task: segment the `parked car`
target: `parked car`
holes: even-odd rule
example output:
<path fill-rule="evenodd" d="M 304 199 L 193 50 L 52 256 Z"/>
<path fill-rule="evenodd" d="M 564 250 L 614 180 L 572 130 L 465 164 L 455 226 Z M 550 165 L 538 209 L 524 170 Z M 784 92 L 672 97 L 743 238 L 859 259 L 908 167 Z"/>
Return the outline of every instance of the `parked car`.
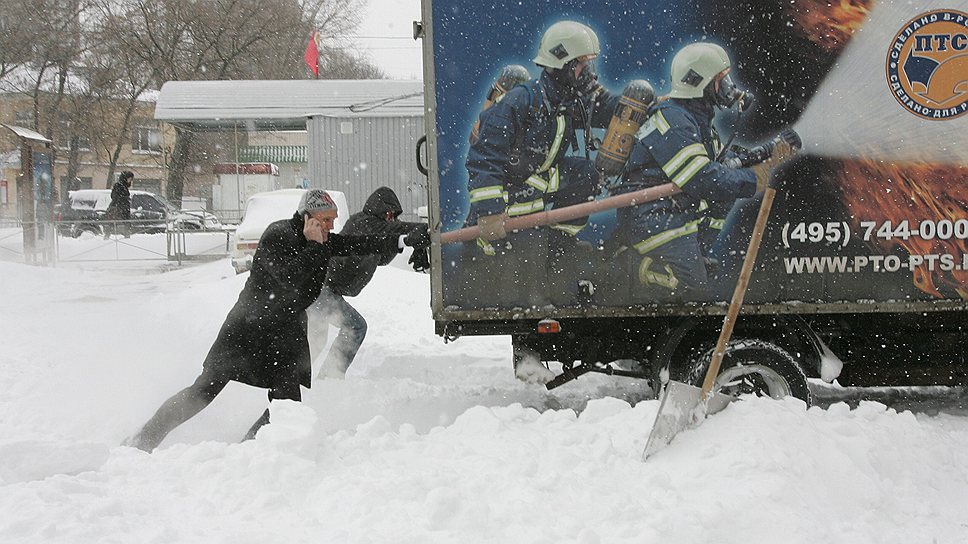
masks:
<path fill-rule="evenodd" d="M 99 219 L 104 212 L 99 212 L 94 209 L 92 202 L 88 208 L 88 202 L 82 199 L 75 200 L 70 197 L 67 202 L 54 205 L 53 216 L 57 230 L 60 235 L 75 238 L 86 232 L 96 235 L 101 235 L 103 231 Z"/>
<path fill-rule="evenodd" d="M 305 189 L 281 189 L 279 190 L 257 193 L 246 201 L 242 219 L 235 232 L 235 238 L 233 246 L 232 263 L 237 273 L 243 273 L 251 268 L 253 256 L 263 233 L 270 223 L 293 216 Z M 332 232 L 340 232 L 349 217 L 349 210 L 344 193 L 337 191 L 325 190 L 333 199 L 337 206 L 338 215 Z"/>
<path fill-rule="evenodd" d="M 169 228 L 184 230 L 208 230 L 221 228 L 221 224 L 215 215 L 204 210 L 180 210 L 163 197 L 146 191 L 132 190 L 130 194 L 131 200 L 131 219 L 138 221 L 130 224 L 130 231 L 136 233 L 157 233 L 164 232 Z M 55 218 L 58 222 L 58 231 L 65 236 L 77 237 L 86 232 L 101 234 L 105 214 L 111 200 L 111 191 L 107 189 L 87 189 L 68 192 L 68 203 L 59 204 L 55 208 Z"/>

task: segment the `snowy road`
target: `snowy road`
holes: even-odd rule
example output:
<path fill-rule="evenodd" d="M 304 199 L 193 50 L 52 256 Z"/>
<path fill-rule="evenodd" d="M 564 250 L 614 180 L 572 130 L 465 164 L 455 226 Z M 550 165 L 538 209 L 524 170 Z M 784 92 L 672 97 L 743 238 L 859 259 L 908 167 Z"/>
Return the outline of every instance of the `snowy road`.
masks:
<path fill-rule="evenodd" d="M 644 400 L 641 382 L 591 375 L 549 392 L 513 380 L 507 338 L 465 338 L 447 345 L 432 333 L 428 278 L 394 266 L 383 268 L 354 304 L 370 322 L 370 333 L 345 381 L 317 381 L 301 403 L 279 403 L 273 410 L 273 422 L 253 442 L 236 443 L 265 406 L 265 391 L 232 383 L 209 408 L 174 432 L 153 455 L 117 446 L 171 394 L 190 383 L 243 283 L 225 260 L 170 272 L 141 275 L 71 268 L 47 269 L 0 261 L 0 511 L 0 543 L 193 542 L 381 543 L 386 542 L 571 542 L 584 544 L 621 542 L 960 543 L 968 541 L 968 522 L 963 505 L 968 493 L 968 428 L 963 391 L 915 406 L 927 413 L 899 412 L 875 402 L 825 398 L 830 407 L 806 409 L 801 403 L 748 399 L 717 415 L 644 464 L 639 459 L 659 403 Z"/>

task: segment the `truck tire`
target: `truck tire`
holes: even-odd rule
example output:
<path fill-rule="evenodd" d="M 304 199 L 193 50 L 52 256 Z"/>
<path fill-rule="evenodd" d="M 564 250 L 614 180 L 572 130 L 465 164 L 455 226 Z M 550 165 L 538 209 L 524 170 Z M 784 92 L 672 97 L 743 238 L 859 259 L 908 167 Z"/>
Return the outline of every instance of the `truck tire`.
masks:
<path fill-rule="evenodd" d="M 813 403 L 805 374 L 794 358 L 787 352 L 775 344 L 761 340 L 737 339 L 728 343 L 724 357 L 714 389 L 733 396 L 749 393 L 776 398 L 787 396 L 793 396 L 804 401 L 808 407 Z M 710 350 L 690 364 L 687 374 L 687 383 L 701 387 L 714 350 Z"/>

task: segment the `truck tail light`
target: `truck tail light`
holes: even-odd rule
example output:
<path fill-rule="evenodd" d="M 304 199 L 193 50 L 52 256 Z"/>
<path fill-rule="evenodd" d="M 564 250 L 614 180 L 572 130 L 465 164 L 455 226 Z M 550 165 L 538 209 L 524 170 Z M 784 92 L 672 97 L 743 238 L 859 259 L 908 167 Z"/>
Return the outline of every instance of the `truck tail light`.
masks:
<path fill-rule="evenodd" d="M 562 330 L 560 324 L 557 320 L 551 319 L 543 319 L 538 322 L 537 328 L 537 332 L 543 334 L 547 334 L 558 333 Z"/>
<path fill-rule="evenodd" d="M 242 250 L 254 250 L 258 247 L 258 242 L 238 242 L 236 245 L 237 249 Z"/>

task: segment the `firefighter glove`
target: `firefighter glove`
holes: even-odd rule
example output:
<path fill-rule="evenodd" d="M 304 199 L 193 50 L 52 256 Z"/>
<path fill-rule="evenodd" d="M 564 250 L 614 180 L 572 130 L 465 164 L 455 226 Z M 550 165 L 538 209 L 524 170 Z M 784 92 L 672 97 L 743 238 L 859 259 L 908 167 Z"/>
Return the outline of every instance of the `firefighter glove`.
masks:
<path fill-rule="evenodd" d="M 772 163 L 773 168 L 774 167 L 778 166 L 790 158 L 796 153 L 796 149 L 791 144 L 784 140 L 778 140 L 776 143 L 770 158 L 767 162 Z"/>
<path fill-rule="evenodd" d="M 480 239 L 487 241 L 491 241 L 505 238 L 507 234 L 505 230 L 504 224 L 506 216 L 503 214 L 484 216 L 478 219 L 477 224 L 480 230 Z"/>
<path fill-rule="evenodd" d="M 756 189 L 757 193 L 763 193 L 766 189 L 770 180 L 771 170 L 771 166 L 770 161 L 765 161 L 755 165 L 750 168 L 756 176 Z"/>
<path fill-rule="evenodd" d="M 797 152 L 797 148 L 784 139 L 780 139 L 775 142 L 774 148 L 769 159 L 751 167 L 756 176 L 757 186 L 757 192 L 763 192 L 768 185 L 772 172 L 789 159 Z"/>

